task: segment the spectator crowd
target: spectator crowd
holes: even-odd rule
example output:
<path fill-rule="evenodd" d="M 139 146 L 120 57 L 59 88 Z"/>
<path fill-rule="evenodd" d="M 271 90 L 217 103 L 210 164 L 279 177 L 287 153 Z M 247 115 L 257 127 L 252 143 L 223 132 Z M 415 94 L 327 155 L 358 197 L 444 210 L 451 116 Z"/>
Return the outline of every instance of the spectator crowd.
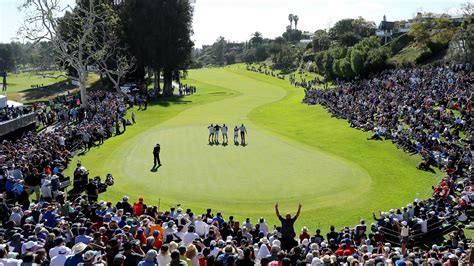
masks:
<path fill-rule="evenodd" d="M 26 115 L 32 112 L 31 108 L 22 106 L 6 106 L 2 108 L 0 108 L 0 123 L 15 119 L 24 115 Z"/>
<path fill-rule="evenodd" d="M 374 135 L 370 139 L 382 140 L 383 138 L 390 140 L 399 147 L 412 154 L 419 154 L 424 158 L 419 168 L 432 171 L 434 167 L 445 170 L 458 178 L 470 168 L 472 159 L 471 146 L 473 142 L 472 97 L 474 92 L 472 88 L 473 81 L 470 68 L 466 70 L 457 68 L 457 72 L 447 66 L 429 69 L 391 70 L 382 73 L 369 79 L 341 84 L 330 90 L 306 90 L 306 95 L 303 101 L 309 104 L 321 104 L 334 116 L 338 118 L 347 119 L 352 127 L 367 131 L 374 131 Z"/>
<path fill-rule="evenodd" d="M 433 190 L 433 196 L 426 200 L 417 200 L 400 208 L 373 214 L 373 222 L 361 220 L 356 226 L 347 226 L 337 230 L 333 227 L 324 235 L 319 228 L 312 232 L 305 227 L 295 231 L 294 224 L 300 214 L 301 204 L 295 216 L 279 214 L 278 203 L 274 208 L 281 224 L 271 227 L 262 216 L 257 222 L 247 218 L 243 222 L 210 209 L 203 213 L 197 213 L 190 209 L 184 209 L 179 205 L 166 209 L 146 203 L 145 198 L 137 198 L 135 203 L 126 195 L 118 203 L 108 202 L 90 196 L 91 190 L 87 189 L 86 194 L 66 199 L 56 181 L 64 178 L 62 171 L 69 163 L 73 154 L 101 143 L 108 137 L 124 132 L 128 123 L 124 117 L 126 110 L 126 95 L 99 91 L 89 93 L 90 108 L 86 110 L 74 105 L 77 99 L 64 100 L 53 109 L 57 119 L 56 126 L 41 134 L 31 133 L 14 142 L 4 141 L 0 148 L 0 187 L 2 194 L 0 205 L 0 263 L 4 265 L 96 265 L 181 265 L 198 266 L 226 265 L 467 265 L 472 262 L 471 244 L 464 234 L 464 226 L 469 220 L 469 212 L 472 200 L 471 167 L 472 122 L 471 111 L 472 80 L 465 70 L 455 72 L 447 68 L 387 71 L 371 79 L 342 84 L 333 89 L 322 91 L 307 89 L 304 102 L 312 104 L 322 104 L 336 117 L 348 119 L 352 126 L 365 130 L 375 130 L 378 137 L 388 139 L 410 152 L 422 154 L 426 158 L 421 168 L 436 167 L 445 170 L 446 176 Z M 34 193 L 37 200 L 30 202 L 29 196 Z M 78 165 L 79 171 L 85 166 Z"/>

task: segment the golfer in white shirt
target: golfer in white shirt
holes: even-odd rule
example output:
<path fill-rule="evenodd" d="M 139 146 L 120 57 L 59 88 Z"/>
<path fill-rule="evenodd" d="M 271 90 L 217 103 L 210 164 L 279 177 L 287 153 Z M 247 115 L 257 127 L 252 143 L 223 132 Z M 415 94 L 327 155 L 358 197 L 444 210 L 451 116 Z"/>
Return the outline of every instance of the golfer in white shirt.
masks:
<path fill-rule="evenodd" d="M 210 144 L 211 140 L 215 139 L 213 138 L 214 136 L 214 127 L 212 123 L 209 127 L 208 125 L 209 133 L 208 141 Z"/>
<path fill-rule="evenodd" d="M 224 125 L 223 123 L 222 130 L 223 143 L 227 143 L 228 141 L 228 135 L 227 137 L 228 128 L 225 123 Z"/>
<path fill-rule="evenodd" d="M 238 143 L 238 139 L 239 129 L 237 126 L 235 126 L 234 131 L 234 143 Z"/>

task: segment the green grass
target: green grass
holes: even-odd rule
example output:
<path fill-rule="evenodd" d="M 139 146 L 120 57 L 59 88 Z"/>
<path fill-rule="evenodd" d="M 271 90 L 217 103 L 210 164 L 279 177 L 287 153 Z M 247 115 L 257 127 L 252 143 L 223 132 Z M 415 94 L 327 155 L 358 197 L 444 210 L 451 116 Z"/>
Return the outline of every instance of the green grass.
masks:
<path fill-rule="evenodd" d="M 31 72 L 23 72 L 18 74 L 8 73 L 7 79 L 8 87 L 8 92 L 21 92 L 30 89 L 32 85 L 42 85 L 47 86 L 62 81 L 66 79 L 64 76 L 60 76 L 61 72 L 56 71 L 54 72 L 37 73 Z"/>
<path fill-rule="evenodd" d="M 18 74 L 8 73 L 7 80 L 8 85 L 7 90 L 7 96 L 9 100 L 12 100 L 25 103 L 29 103 L 39 101 L 47 101 L 56 97 L 59 93 L 63 93 L 67 91 L 75 91 L 79 88 L 70 84 L 66 77 L 62 72 L 56 71 L 49 71 L 40 73 L 30 72 L 25 72 Z M 88 85 L 89 85 L 98 80 L 98 75 L 90 74 L 88 80 Z M 43 86 L 42 88 L 31 87 L 36 85 Z"/>
<path fill-rule="evenodd" d="M 313 230 L 319 227 L 326 231 L 331 223 L 338 227 L 356 224 L 361 217 L 370 219 L 372 211 L 396 208 L 411 202 L 419 192 L 421 198 L 430 195 L 430 187 L 441 176 L 415 170 L 420 158 L 410 156 L 397 149 L 389 142 L 366 141 L 369 134 L 350 128 L 345 121 L 335 119 L 319 106 L 309 106 L 302 104 L 303 90 L 292 86 L 286 81 L 245 70 L 244 64 L 224 68 L 191 70 L 185 83 L 192 84 L 198 88 L 198 93 L 192 96 L 163 100 L 149 107 L 147 111 L 134 111 L 137 115 L 137 125 L 128 128 L 126 133 L 106 141 L 104 145 L 74 159 L 80 159 L 91 172 L 91 176 L 112 173 L 116 179 L 115 185 L 102 195 L 103 199 L 116 201 L 126 194 L 135 202 L 142 195 L 147 203 L 160 204 L 164 210 L 179 203 L 198 214 L 207 208 L 222 212 L 226 216 L 233 215 L 241 221 L 247 216 L 255 220 L 263 215 L 271 225 L 277 224 L 273 206 L 276 202 L 280 203 L 282 213 L 289 212 L 294 213 L 300 201 L 303 205 L 302 214 L 296 225 L 297 229 L 305 225 Z M 231 129 L 236 124 L 245 123 L 248 130 L 248 147 L 234 146 L 232 140 L 228 146 L 211 146 L 207 144 L 207 127 L 209 123 L 227 123 Z M 151 150 L 156 141 L 161 144 L 163 166 L 156 172 L 151 172 L 152 162 Z M 71 174 L 72 168 L 66 171 Z"/>
<path fill-rule="evenodd" d="M 404 48 L 398 53 L 392 57 L 387 60 L 387 62 L 396 66 L 401 67 L 407 66 L 410 65 L 415 65 L 417 64 L 417 60 L 421 55 L 430 50 L 427 48 L 422 48 L 412 45 Z"/>

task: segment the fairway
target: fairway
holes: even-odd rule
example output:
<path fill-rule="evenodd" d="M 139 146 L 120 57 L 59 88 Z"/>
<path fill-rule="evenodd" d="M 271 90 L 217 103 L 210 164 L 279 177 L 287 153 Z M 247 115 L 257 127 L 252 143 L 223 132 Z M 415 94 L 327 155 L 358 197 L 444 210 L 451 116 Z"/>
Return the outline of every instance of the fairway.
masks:
<path fill-rule="evenodd" d="M 163 210 L 180 203 L 185 208 L 192 208 L 196 214 L 210 207 L 215 212 L 220 211 L 227 217 L 232 214 L 241 220 L 247 217 L 258 218 L 264 214 L 270 225 L 276 224 L 273 206 L 276 202 L 280 203 L 282 212 L 295 212 L 299 201 L 303 204 L 302 215 L 296 226 L 306 225 L 312 229 L 320 227 L 326 230 L 331 223 L 337 226 L 357 223 L 360 217 L 370 218 L 372 211 L 397 208 L 408 203 L 418 195 L 426 197 L 439 176 L 414 169 L 420 158 L 410 156 L 397 149 L 389 142 L 375 142 L 366 140 L 368 133 L 351 129 L 345 121 L 335 119 L 319 106 L 308 106 L 300 103 L 304 93 L 301 88 L 294 88 L 286 81 L 246 71 L 242 64 L 231 67 L 190 71 L 186 83 L 195 85 L 198 89 L 198 94 L 151 105 L 147 111 L 134 111 L 137 115 L 137 125 L 128 128 L 126 133 L 106 141 L 104 145 L 74 159 L 80 159 L 88 169 L 92 169 L 91 176 L 112 173 L 116 179 L 115 185 L 104 194 L 105 199 L 116 201 L 126 194 L 134 201 L 143 196 L 146 203 L 160 203 Z M 207 141 L 208 133 L 207 127 L 210 123 L 227 124 L 229 128 L 229 145 L 209 145 Z M 247 146 L 234 146 L 232 128 L 242 123 L 246 125 L 248 133 Z M 152 148 L 158 141 L 161 145 L 161 158 L 163 165 L 155 172 L 150 171 L 153 165 Z"/>

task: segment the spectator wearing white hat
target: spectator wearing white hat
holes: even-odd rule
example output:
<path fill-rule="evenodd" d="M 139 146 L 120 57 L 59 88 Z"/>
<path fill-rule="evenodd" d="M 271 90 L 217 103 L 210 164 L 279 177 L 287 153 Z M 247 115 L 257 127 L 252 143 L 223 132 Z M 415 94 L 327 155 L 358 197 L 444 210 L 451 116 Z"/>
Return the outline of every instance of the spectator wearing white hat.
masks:
<path fill-rule="evenodd" d="M 107 263 L 106 262 L 102 260 L 102 256 L 99 256 L 98 252 L 97 251 L 89 250 L 83 254 L 83 262 L 79 263 L 78 262 L 78 266 L 103 266 Z"/>
<path fill-rule="evenodd" d="M 66 262 L 65 260 L 64 266 L 75 266 L 84 261 L 83 254 L 84 253 L 86 248 L 87 248 L 87 245 L 81 242 L 74 245 L 71 250 L 71 255 L 67 257 Z"/>
<path fill-rule="evenodd" d="M 54 253 L 58 254 L 54 256 L 50 256 L 51 260 L 50 262 L 50 266 L 60 266 L 65 265 L 65 262 L 67 258 L 70 254 L 70 249 L 64 246 L 62 246 L 54 252 Z M 50 252 L 51 254 L 51 251 Z"/>

